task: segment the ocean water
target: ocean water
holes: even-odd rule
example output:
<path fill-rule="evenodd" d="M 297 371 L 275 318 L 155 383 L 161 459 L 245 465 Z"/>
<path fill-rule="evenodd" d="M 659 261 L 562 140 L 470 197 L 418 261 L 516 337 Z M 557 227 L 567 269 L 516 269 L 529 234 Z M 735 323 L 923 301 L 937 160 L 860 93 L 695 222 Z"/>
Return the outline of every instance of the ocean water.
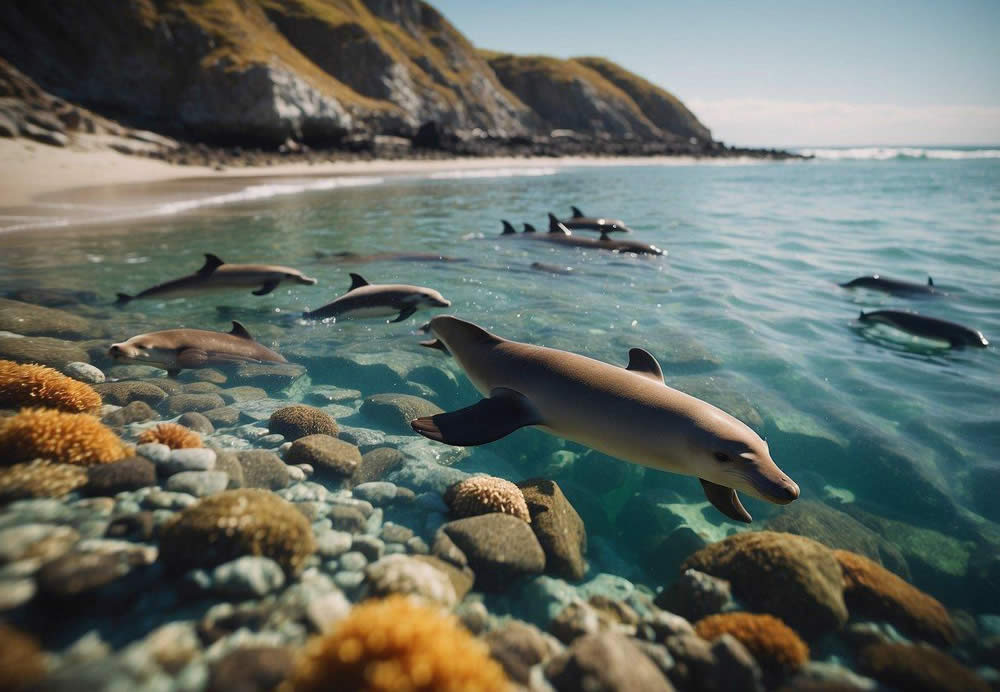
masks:
<path fill-rule="evenodd" d="M 1000 454 L 1000 355 L 996 347 L 954 349 L 888 329 L 863 327 L 856 322 L 860 309 L 906 309 L 962 323 L 1000 342 L 1000 161 L 995 150 L 815 150 L 816 160 L 805 162 L 511 168 L 416 176 L 259 181 L 187 199 L 175 189 L 170 201 L 146 207 L 139 219 L 0 235 L 0 290 L 39 288 L 85 292 L 80 309 L 122 340 L 142 331 L 184 326 L 224 330 L 237 318 L 261 341 L 308 367 L 311 381 L 378 393 L 386 387 L 381 361 L 403 374 L 425 364 L 450 371 L 458 384 L 441 392 L 409 386 L 449 410 L 469 405 L 479 398 L 454 362 L 439 352 L 421 348 L 419 326 L 434 314 L 452 313 L 511 339 L 563 349 L 624 365 L 629 347 L 644 347 L 660 361 L 668 384 L 705 399 L 740 417 L 767 438 L 775 462 L 801 486 L 800 503 L 817 502 L 853 517 L 900 548 L 913 582 L 950 606 L 981 613 L 1000 612 L 988 562 L 1000 543 L 995 488 L 981 486 Z M 591 566 L 655 588 L 665 583 L 684 554 L 648 551 L 682 525 L 709 541 L 741 529 L 707 505 L 696 480 L 612 461 L 534 430 L 522 430 L 497 443 L 474 449 L 454 468 L 520 479 L 543 475 L 557 479 L 588 524 Z M 110 306 L 117 291 L 131 293 L 199 268 L 207 251 L 231 262 L 274 262 L 293 266 L 320 280 L 316 286 L 283 286 L 263 298 L 238 292 Z M 642 257 L 566 248 L 499 234 L 501 218 L 545 228 L 546 213 L 568 214 L 569 206 L 625 220 L 639 239 L 668 250 L 664 257 Z M 407 321 L 303 321 L 301 311 L 319 307 L 347 290 L 351 271 L 374 283 L 410 283 L 435 288 L 453 302 L 450 309 L 421 311 Z M 872 272 L 923 283 L 930 276 L 945 295 L 919 300 L 840 288 L 837 283 Z M 743 498 L 759 529 L 790 509 Z M 655 497 L 658 521 L 637 525 L 636 496 Z M 437 253 L 457 261 L 421 261 L 392 254 Z M 567 274 L 537 271 L 535 261 L 566 268 Z M 357 414 L 345 423 L 378 427 Z"/>

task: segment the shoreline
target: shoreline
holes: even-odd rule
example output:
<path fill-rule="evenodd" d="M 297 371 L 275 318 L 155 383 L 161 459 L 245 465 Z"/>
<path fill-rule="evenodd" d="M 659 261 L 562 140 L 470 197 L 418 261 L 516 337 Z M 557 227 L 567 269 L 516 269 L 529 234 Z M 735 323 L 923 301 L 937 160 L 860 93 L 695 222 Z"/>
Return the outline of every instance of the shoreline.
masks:
<path fill-rule="evenodd" d="M 173 164 L 157 159 L 120 153 L 103 146 L 99 137 L 81 136 L 68 148 L 53 147 L 23 139 L 0 140 L 0 236 L 56 228 L 63 228 L 180 213 L 208 205 L 218 206 L 261 197 L 240 195 L 251 184 L 285 185 L 277 194 L 291 194 L 343 186 L 381 182 L 385 178 L 423 178 L 449 174 L 492 177 L 537 169 L 560 169 L 591 166 L 734 165 L 766 162 L 750 158 L 699 158 L 687 156 L 619 157 L 594 156 L 546 157 L 498 157 L 430 159 L 380 159 L 360 161 L 298 162 L 260 166 L 219 168 Z M 298 180 L 300 189 L 287 185 Z"/>

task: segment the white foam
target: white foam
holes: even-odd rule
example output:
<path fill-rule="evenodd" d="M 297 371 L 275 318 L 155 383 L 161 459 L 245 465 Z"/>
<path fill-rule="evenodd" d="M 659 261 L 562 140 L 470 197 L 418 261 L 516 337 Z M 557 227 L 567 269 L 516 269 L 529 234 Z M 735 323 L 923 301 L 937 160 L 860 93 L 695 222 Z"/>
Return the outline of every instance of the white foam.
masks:
<path fill-rule="evenodd" d="M 1000 149 L 958 149 L 907 147 L 856 147 L 854 148 L 807 148 L 797 151 L 804 155 L 812 155 L 818 159 L 831 160 L 902 160 L 906 159 L 949 160 L 991 159 L 1000 158 Z"/>
<path fill-rule="evenodd" d="M 526 177 L 531 177 L 555 175 L 559 170 L 552 167 L 540 167 L 538 168 L 510 168 L 488 169 L 459 170 L 443 171 L 434 173 L 428 176 L 432 179 L 464 179 L 487 178 Z"/>

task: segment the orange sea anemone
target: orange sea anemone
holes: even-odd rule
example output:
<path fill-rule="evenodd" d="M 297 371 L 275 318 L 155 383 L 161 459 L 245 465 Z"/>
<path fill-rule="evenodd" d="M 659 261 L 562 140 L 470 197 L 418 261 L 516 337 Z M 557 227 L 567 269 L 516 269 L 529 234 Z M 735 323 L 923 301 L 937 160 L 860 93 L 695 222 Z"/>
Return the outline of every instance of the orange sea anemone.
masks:
<path fill-rule="evenodd" d="M 21 364 L 6 360 L 0 360 L 0 407 L 22 408 L 38 406 L 76 413 L 94 413 L 102 406 L 101 396 L 87 384 L 73 379 L 52 368 L 36 364 Z"/>
<path fill-rule="evenodd" d="M 5 451 L 0 463 L 8 465 L 40 458 L 59 463 L 87 466 L 115 462 L 128 456 L 133 452 L 110 429 L 93 416 L 80 413 L 70 413 L 46 409 L 24 409 L 14 416 L 0 420 L 0 448 Z"/>
<path fill-rule="evenodd" d="M 511 690 L 511 686 L 501 666 L 490 657 L 487 646 L 462 627 L 454 616 L 404 596 L 395 595 L 384 599 L 373 599 L 360 604 L 329 634 L 313 638 L 306 646 L 290 679 L 279 688 L 281 692 L 324 692 L 331 689 L 355 690 L 361 692 L 486 692 Z"/>
<path fill-rule="evenodd" d="M 202 440 L 199 434 L 184 426 L 173 423 L 162 423 L 154 427 L 147 429 L 140 434 L 137 441 L 141 444 L 148 443 L 158 443 L 163 444 L 173 449 L 198 448 L 203 446 Z"/>

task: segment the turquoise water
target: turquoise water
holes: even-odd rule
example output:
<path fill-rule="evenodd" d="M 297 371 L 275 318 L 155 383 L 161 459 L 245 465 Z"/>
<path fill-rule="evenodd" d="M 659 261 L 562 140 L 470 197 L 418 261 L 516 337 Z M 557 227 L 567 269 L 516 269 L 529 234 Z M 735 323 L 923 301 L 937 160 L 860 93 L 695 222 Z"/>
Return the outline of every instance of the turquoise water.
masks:
<path fill-rule="evenodd" d="M 855 321 L 860 309 L 912 309 L 977 328 L 994 343 L 1000 338 L 1000 159 L 817 160 L 808 163 L 539 168 L 481 177 L 380 178 L 342 187 L 210 205 L 130 223 L 0 237 L 0 287 L 6 292 L 31 285 L 97 293 L 85 314 L 105 322 L 117 341 L 143 331 L 183 326 L 224 329 L 237 318 L 260 340 L 308 367 L 312 382 L 350 386 L 368 394 L 381 391 L 369 368 L 345 369 L 340 357 L 452 368 L 462 385 L 456 391 L 428 396 L 448 410 L 470 404 L 478 397 L 449 358 L 418 346 L 420 325 L 435 313 L 446 312 L 473 321 L 507 338 L 565 349 L 624 365 L 629 347 L 642 346 L 660 359 L 667 383 L 718 404 L 765 434 L 776 463 L 802 486 L 801 501 L 819 501 L 847 512 L 901 547 L 914 582 L 946 603 L 980 612 L 1000 612 L 987 577 L 976 577 L 977 560 L 996 552 L 999 515 L 976 486 L 975 468 L 996 465 L 1000 444 L 999 356 L 996 348 L 954 350 L 882 328 L 861 328 Z M 567 494 L 587 520 L 593 562 L 655 587 L 675 565 L 654 564 L 627 535 L 628 501 L 636 492 L 662 491 L 684 504 L 705 502 L 696 480 L 595 461 L 588 470 L 558 467 L 560 444 L 538 431 L 522 430 L 502 442 L 477 449 L 458 467 L 519 479 L 544 474 L 566 480 Z M 232 262 L 272 261 L 293 266 L 320 280 L 316 286 L 283 286 L 264 298 L 238 293 L 136 303 L 120 311 L 108 305 L 118 290 L 131 293 L 199 268 L 206 251 Z M 636 231 L 632 237 L 669 250 L 666 257 L 638 258 L 499 237 L 500 219 L 544 227 L 546 211 L 566 214 L 571 203 L 591 214 L 621 217 Z M 374 283 L 410 283 L 433 287 L 453 302 L 449 310 L 423 311 L 406 321 L 307 322 L 297 316 L 347 291 L 352 270 Z M 923 283 L 929 274 L 947 295 L 923 301 L 842 289 L 836 283 L 874 272 Z M 442 253 L 461 262 L 318 260 L 316 253 Z M 737 528 L 707 506 L 688 522 L 710 539 Z M 785 510 L 745 498 L 757 528 Z M 573 269 L 569 274 L 542 273 L 529 267 L 535 261 Z M 943 565 L 942 550 L 956 557 Z"/>

